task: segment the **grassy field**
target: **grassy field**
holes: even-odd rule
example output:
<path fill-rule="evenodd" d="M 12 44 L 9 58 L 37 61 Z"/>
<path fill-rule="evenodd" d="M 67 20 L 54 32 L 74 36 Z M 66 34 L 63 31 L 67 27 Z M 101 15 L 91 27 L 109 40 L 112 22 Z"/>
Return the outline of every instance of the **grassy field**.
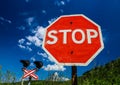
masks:
<path fill-rule="evenodd" d="M 77 85 L 120 85 L 120 59 L 113 61 L 109 63 L 104 66 L 97 67 L 93 69 L 92 70 L 87 72 L 85 74 L 84 73 L 82 77 L 78 78 L 78 82 L 79 84 Z"/>
<path fill-rule="evenodd" d="M 78 85 L 120 85 L 120 59 L 118 59 L 116 60 L 111 62 L 103 66 L 100 66 L 93 69 L 83 74 L 83 76 L 79 77 L 78 78 Z M 31 85 L 71 85 L 71 81 L 69 80 L 70 81 L 63 82 L 47 81 L 33 81 L 32 80 Z M 0 84 L 1 85 L 20 85 L 20 82 L 16 83 L 10 83 L 12 84 L 8 83 Z M 24 85 L 27 85 L 27 82 L 25 82 Z"/>

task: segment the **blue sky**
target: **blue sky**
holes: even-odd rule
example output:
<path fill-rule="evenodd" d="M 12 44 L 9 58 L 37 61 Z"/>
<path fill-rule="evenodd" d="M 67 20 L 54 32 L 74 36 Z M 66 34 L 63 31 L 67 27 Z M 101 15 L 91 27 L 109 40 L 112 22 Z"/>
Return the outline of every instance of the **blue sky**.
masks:
<path fill-rule="evenodd" d="M 89 70 L 96 66 L 100 65 L 104 65 L 104 64 L 116 59 L 120 57 L 120 27 L 119 28 L 120 20 L 120 1 L 118 0 L 97 0 L 93 1 L 85 0 L 11 0 L 1 0 L 0 3 L 0 64 L 2 67 L 3 72 L 4 72 L 8 69 L 16 74 L 18 79 L 22 76 L 22 70 L 21 72 L 22 64 L 18 61 L 21 59 L 26 59 L 31 61 L 31 65 L 29 68 L 31 69 L 35 67 L 32 63 L 32 62 L 36 60 L 40 60 L 44 62 L 44 67 L 36 74 L 38 74 L 40 79 L 44 79 L 48 76 L 48 72 L 53 72 L 57 71 L 58 73 L 61 72 L 69 78 L 71 77 L 71 67 L 63 66 L 59 66 L 54 63 L 55 62 L 51 60 L 50 56 L 45 53 L 41 46 L 44 34 L 44 29 L 52 22 L 60 16 L 62 15 L 79 14 L 83 14 L 85 15 L 101 26 L 102 34 L 103 34 L 104 44 L 105 48 L 104 49 L 89 65 L 85 67 L 79 66 L 78 69 L 78 76 L 82 75 L 85 71 Z"/>

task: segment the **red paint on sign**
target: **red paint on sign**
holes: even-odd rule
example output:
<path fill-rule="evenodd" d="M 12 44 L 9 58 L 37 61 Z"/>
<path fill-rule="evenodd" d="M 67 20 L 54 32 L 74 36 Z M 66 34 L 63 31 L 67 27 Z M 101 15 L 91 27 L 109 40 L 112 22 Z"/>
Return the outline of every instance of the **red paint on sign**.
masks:
<path fill-rule="evenodd" d="M 35 74 L 34 74 L 36 71 L 36 69 L 32 70 L 23 69 L 24 73 L 23 78 L 22 76 L 23 79 L 29 77 L 30 76 L 35 79 L 38 80 L 38 76 Z"/>
<path fill-rule="evenodd" d="M 85 16 L 83 15 L 70 15 L 66 16 L 62 16 L 60 17 L 49 26 L 46 29 L 46 33 L 44 38 L 43 47 L 48 54 L 56 61 L 54 62 L 64 65 L 79 65 L 84 66 L 89 64 L 97 55 L 104 47 L 103 43 L 101 30 L 99 25 L 98 25 L 94 22 Z"/>

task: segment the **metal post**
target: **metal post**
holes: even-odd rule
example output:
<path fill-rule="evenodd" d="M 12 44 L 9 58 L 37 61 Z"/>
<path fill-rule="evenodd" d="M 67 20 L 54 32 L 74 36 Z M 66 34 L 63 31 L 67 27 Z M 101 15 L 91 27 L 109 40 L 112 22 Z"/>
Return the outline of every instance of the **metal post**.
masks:
<path fill-rule="evenodd" d="M 21 85 L 23 85 L 24 81 L 24 79 L 21 79 Z"/>
<path fill-rule="evenodd" d="M 72 66 L 72 85 L 78 85 L 77 78 L 77 66 Z"/>
<path fill-rule="evenodd" d="M 32 77 L 30 75 L 29 78 L 28 85 L 32 84 L 31 83 L 31 81 Z"/>

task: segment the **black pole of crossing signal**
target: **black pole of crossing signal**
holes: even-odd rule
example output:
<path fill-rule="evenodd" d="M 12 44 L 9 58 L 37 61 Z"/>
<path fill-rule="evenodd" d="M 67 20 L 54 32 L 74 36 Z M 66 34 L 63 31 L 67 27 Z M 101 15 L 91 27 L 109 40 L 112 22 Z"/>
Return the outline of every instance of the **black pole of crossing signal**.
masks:
<path fill-rule="evenodd" d="M 32 85 L 31 84 L 32 77 L 30 75 L 29 78 L 28 85 Z"/>
<path fill-rule="evenodd" d="M 72 66 L 72 85 L 78 85 L 77 78 L 77 66 Z"/>

